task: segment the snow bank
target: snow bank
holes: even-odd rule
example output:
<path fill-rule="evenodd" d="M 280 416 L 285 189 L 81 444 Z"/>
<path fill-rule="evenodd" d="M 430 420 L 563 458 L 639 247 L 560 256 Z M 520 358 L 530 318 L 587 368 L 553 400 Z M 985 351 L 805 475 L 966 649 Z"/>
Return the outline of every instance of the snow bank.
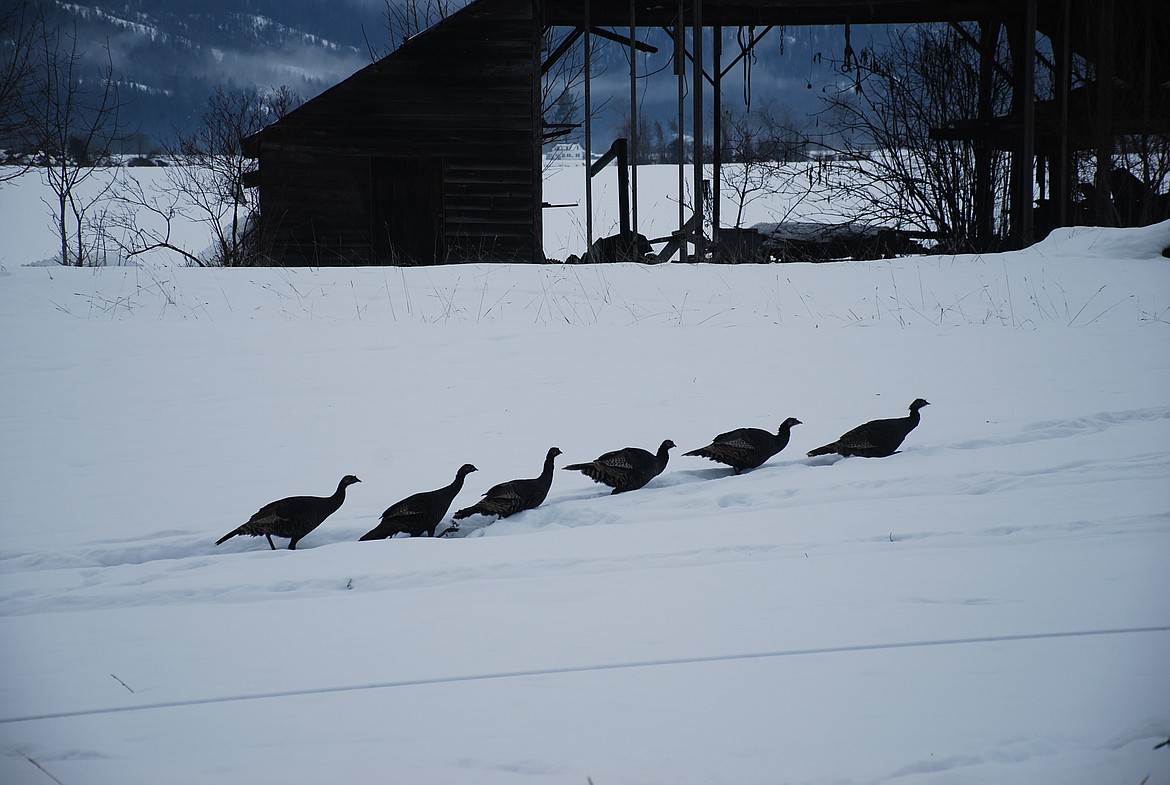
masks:
<path fill-rule="evenodd" d="M 544 267 L 485 265 L 419 269 L 197 270 L 152 266 L 94 271 L 27 267 L 7 259 L 0 285 L 0 781 L 15 783 L 587 783 L 1170 783 L 1170 703 L 1167 557 L 1170 553 L 1170 265 L 1157 255 L 1170 241 L 1170 223 L 1141 230 L 1074 230 L 1015 254 L 821 265 Z M 462 462 L 476 463 L 456 506 L 506 478 L 535 476 L 549 446 L 562 448 L 561 466 L 625 445 L 653 447 L 666 437 L 679 444 L 666 471 L 642 490 L 613 497 L 578 474 L 558 471 L 546 504 L 502 522 L 471 521 L 459 538 L 355 542 L 392 500 L 446 484 Z M 342 508 L 290 553 L 246 537 L 212 545 L 267 501 L 293 494 L 329 494 L 344 473 L 360 476 Z M 803 453 L 867 419 L 900 416 L 917 396 L 932 402 L 898 454 L 884 459 L 806 459 Z M 802 419 L 787 450 L 743 476 L 683 453 L 736 426 L 776 427 L 788 415 Z"/>

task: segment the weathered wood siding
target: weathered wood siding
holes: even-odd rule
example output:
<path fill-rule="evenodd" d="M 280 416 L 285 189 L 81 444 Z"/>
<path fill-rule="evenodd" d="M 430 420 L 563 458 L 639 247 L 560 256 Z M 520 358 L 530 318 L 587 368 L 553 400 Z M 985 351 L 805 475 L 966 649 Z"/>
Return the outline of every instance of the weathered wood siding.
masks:
<path fill-rule="evenodd" d="M 466 261 L 543 261 L 541 244 L 539 47 L 540 35 L 534 0 L 479 0 L 314 99 L 250 140 L 259 160 L 260 201 L 266 251 L 277 264 L 298 265 L 461 262 Z M 425 171 L 441 171 L 441 209 L 433 223 L 439 237 L 435 259 L 408 259 L 384 252 L 386 242 L 375 242 L 374 233 L 388 231 L 377 205 L 379 194 L 413 188 L 412 181 L 372 186 L 373 176 L 418 176 L 418 166 L 394 167 L 392 158 L 429 158 Z"/>

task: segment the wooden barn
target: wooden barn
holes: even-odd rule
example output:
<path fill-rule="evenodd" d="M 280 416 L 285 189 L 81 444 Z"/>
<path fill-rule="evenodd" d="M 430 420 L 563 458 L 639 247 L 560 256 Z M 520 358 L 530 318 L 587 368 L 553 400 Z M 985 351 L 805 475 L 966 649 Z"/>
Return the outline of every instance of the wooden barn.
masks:
<path fill-rule="evenodd" d="M 276 265 L 428 264 L 479 261 L 542 262 L 542 74 L 566 47 L 542 53 L 542 41 L 548 28 L 568 28 L 567 45 L 580 40 L 585 60 L 585 157 L 602 152 L 590 142 L 590 41 L 601 37 L 634 48 L 645 29 L 665 29 L 673 39 L 681 124 L 684 83 L 704 88 L 690 91 L 691 193 L 701 193 L 711 176 L 716 196 L 721 188 L 718 144 L 712 175 L 702 167 L 702 139 L 719 136 L 723 27 L 759 30 L 752 47 L 776 26 L 818 24 L 847 25 L 978 22 L 976 35 L 962 31 L 981 56 L 980 95 L 994 70 L 1011 81 L 1012 109 L 999 117 L 981 109 L 979 118 L 932 130 L 932 135 L 969 144 L 976 154 L 975 188 L 988 249 L 998 200 L 986 171 L 989 150 L 1010 155 L 1009 245 L 1024 246 L 1053 226 L 1116 221 L 1117 185 L 1110 183 L 1114 140 L 1129 134 L 1170 134 L 1170 51 L 1165 47 L 1170 25 L 1161 0 L 643 0 L 472 0 L 469 5 L 245 141 L 245 153 L 259 162 L 251 183 L 259 188 L 261 253 Z M 685 215 L 681 196 L 678 225 L 658 259 L 711 258 L 707 244 L 722 230 L 716 197 L 713 216 L 704 216 L 702 199 Z M 1077 187 L 1072 155 L 1078 150 L 1096 153 L 1095 207 L 1086 218 L 1072 209 Z M 620 194 L 632 210 L 622 229 L 637 238 L 637 160 L 631 160 L 630 194 Z M 1073 92 L 1070 63 L 1075 56 L 1091 63 L 1095 79 Z M 594 244 L 590 175 L 585 175 L 587 246 Z M 1054 99 L 1037 100 L 1036 73 L 1046 68 Z M 636 65 L 630 75 L 630 124 L 637 128 Z M 1038 34 L 1051 41 L 1051 59 L 1037 48 Z M 1005 62 L 996 54 L 1001 34 L 1011 50 Z M 715 129 L 703 129 L 703 117 L 713 118 Z"/>
<path fill-rule="evenodd" d="M 246 141 L 246 154 L 257 159 L 264 254 L 280 265 L 427 264 L 473 260 L 541 261 L 541 140 L 539 48 L 541 38 L 533 0 L 479 0 L 415 37 L 387 57 L 369 65 Z"/>

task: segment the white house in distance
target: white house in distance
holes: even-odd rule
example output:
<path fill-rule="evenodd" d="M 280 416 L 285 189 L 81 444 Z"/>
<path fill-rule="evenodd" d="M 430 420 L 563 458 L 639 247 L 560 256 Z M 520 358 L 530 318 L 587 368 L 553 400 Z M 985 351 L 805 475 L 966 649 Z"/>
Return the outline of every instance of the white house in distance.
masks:
<path fill-rule="evenodd" d="M 585 149 L 577 142 L 562 142 L 553 144 L 544 155 L 546 163 L 557 165 L 568 165 L 581 163 L 585 162 Z"/>

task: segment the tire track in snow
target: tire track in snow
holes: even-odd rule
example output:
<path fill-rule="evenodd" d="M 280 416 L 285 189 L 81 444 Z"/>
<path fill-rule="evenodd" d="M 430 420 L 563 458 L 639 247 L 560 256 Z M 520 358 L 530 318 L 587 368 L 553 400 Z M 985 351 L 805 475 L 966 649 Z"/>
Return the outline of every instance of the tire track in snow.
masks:
<path fill-rule="evenodd" d="M 809 656 L 895 650 L 1085 638 L 1158 633 L 1170 633 L 1170 625 L 1129 628 L 1012 634 L 1007 635 L 847 645 L 760 652 L 593 664 L 445 676 L 359 684 L 200 698 L 7 717 L 0 717 L 0 725 L 60 719 L 109 715 L 153 710 L 356 692 L 412 687 L 488 681 L 554 675 L 566 675 L 597 672 Z"/>
<path fill-rule="evenodd" d="M 1075 436 L 1102 432 L 1112 428 L 1136 422 L 1148 422 L 1170 418 L 1170 407 L 1152 407 L 1143 409 L 1114 412 L 1103 412 L 1070 419 L 1039 421 L 1023 426 L 1017 434 L 988 438 L 976 439 L 953 443 L 949 447 L 956 449 L 968 450 L 1066 438 Z"/>

